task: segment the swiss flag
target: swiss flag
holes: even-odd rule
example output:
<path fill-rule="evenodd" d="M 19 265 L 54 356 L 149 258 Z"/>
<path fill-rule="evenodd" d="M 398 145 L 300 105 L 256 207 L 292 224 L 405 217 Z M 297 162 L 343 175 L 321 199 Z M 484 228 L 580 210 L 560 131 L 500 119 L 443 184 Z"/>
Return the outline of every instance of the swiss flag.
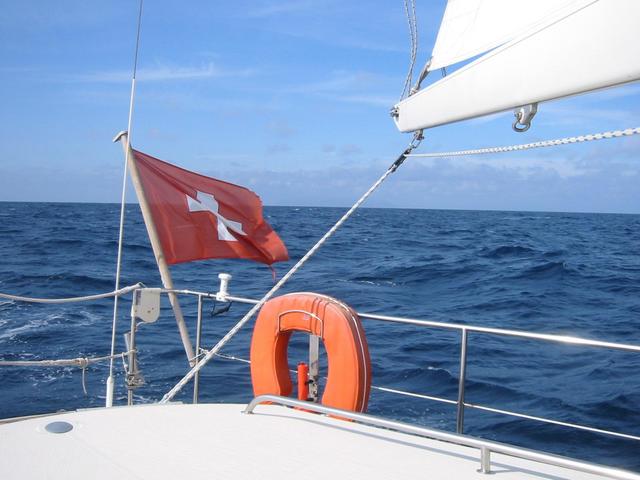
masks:
<path fill-rule="evenodd" d="M 252 260 L 270 265 L 275 262 L 289 259 L 285 245 L 262 216 L 262 205 L 258 196 L 246 188 L 191 172 L 133 149 L 133 155 L 144 192 L 167 264 L 173 264 L 211 258 L 240 258 Z"/>

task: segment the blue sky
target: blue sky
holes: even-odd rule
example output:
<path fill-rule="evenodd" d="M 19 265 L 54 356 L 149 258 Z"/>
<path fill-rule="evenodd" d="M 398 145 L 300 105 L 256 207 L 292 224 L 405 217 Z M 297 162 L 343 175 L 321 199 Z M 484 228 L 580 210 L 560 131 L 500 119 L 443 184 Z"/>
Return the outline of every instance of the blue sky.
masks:
<path fill-rule="evenodd" d="M 409 43 L 402 1 L 289 0 L 218 2 L 175 2 L 147 0 L 144 11 L 133 134 L 133 146 L 150 154 L 209 175 L 251 187 L 270 205 L 318 205 L 345 206 L 351 204 L 404 148 L 410 137 L 397 132 L 387 112 L 400 94 L 408 65 Z M 110 142 L 115 133 L 126 128 L 137 1 L 5 2 L 0 19 L 0 117 L 2 124 L 0 148 L 0 201 L 40 201 L 118 202 L 123 161 L 121 147 Z M 378 207 L 640 212 L 640 139 L 631 138 L 515 154 L 470 158 L 408 161 L 367 204 Z M 437 151 L 519 143 L 638 126 L 640 85 L 635 85 L 541 105 L 532 129 L 523 135 L 511 132 L 511 113 L 429 130 L 421 151 Z M 429 56 L 445 1 L 419 1 L 420 66 Z"/>

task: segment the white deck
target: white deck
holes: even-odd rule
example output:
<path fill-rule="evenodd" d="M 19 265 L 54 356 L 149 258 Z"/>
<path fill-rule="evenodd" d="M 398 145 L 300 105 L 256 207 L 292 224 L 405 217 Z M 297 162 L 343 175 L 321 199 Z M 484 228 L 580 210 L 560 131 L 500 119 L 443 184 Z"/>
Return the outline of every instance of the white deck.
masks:
<path fill-rule="evenodd" d="M 277 478 L 282 479 L 383 479 L 416 478 L 453 480 L 494 478 L 477 472 L 479 465 L 479 450 L 361 425 L 277 406 L 258 406 L 253 415 L 242 414 L 244 405 L 207 404 L 193 405 L 170 404 L 93 409 L 25 420 L 0 426 L 0 478 L 4 480 L 17 479 L 180 479 L 184 478 L 247 479 Z M 492 469 L 500 480 L 521 479 L 594 479 L 598 477 L 492 453 Z M 69 421 L 74 427 L 69 433 L 51 434 L 44 427 L 52 421 Z"/>

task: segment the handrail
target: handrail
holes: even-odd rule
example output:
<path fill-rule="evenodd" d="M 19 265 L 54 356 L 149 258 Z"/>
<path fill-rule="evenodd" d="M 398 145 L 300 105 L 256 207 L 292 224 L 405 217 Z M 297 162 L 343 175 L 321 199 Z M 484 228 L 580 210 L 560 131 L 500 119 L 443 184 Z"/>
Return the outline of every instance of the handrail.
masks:
<path fill-rule="evenodd" d="M 640 353 L 640 345 L 626 344 L 614 342 L 608 342 L 566 335 L 537 333 L 518 330 L 478 326 L 467 324 L 452 323 L 403 317 L 375 314 L 363 312 L 357 312 L 359 318 L 420 326 L 440 328 L 461 331 L 466 329 L 469 332 L 483 333 L 542 340 L 584 346 L 591 346 L 615 349 Z M 211 298 L 215 298 L 219 301 L 231 301 L 241 303 L 254 304 L 258 302 L 250 298 L 227 295 L 222 298 L 213 294 L 207 294 L 187 290 L 183 290 L 178 293 L 207 296 Z"/>
<path fill-rule="evenodd" d="M 590 463 L 491 441 L 484 440 L 469 436 L 451 433 L 423 427 L 419 427 L 405 423 L 386 419 L 366 414 L 343 410 L 314 403 L 273 395 L 262 395 L 252 399 L 243 412 L 252 415 L 256 407 L 260 404 L 268 402 L 291 407 L 297 407 L 304 411 L 310 411 L 347 419 L 364 424 L 447 442 L 480 450 L 481 473 L 490 473 L 490 456 L 492 452 L 590 474 L 601 475 L 609 478 L 623 480 L 640 480 L 640 475 L 615 468 Z"/>
<path fill-rule="evenodd" d="M 359 312 L 359 316 L 364 319 L 459 331 L 461 335 L 460 342 L 460 375 L 458 381 L 458 394 L 456 400 L 409 392 L 378 386 L 372 386 L 373 389 L 404 395 L 412 396 L 457 406 L 456 419 L 456 432 L 461 435 L 464 430 L 464 409 L 469 408 L 572 428 L 636 441 L 640 441 L 640 436 L 612 431 L 588 426 L 520 413 L 472 403 L 465 401 L 466 366 L 467 359 L 466 344 L 470 332 L 523 338 L 575 345 L 606 348 L 639 353 L 640 346 L 580 338 L 572 336 L 536 333 L 523 331 L 435 321 Z M 160 292 L 189 295 L 198 297 L 198 306 L 196 354 L 192 360 L 197 361 L 205 350 L 200 348 L 203 311 L 202 300 L 206 298 L 213 299 L 223 302 L 233 302 L 251 304 L 255 304 L 259 301 L 249 298 L 229 295 L 225 287 L 214 293 L 182 289 L 153 289 Z M 109 295 L 122 295 L 131 291 L 146 288 L 140 283 L 114 292 L 82 298 L 80 300 L 96 299 Z M 194 403 L 198 403 L 199 374 L 194 380 Z M 77 299 L 37 299 L 15 298 L 21 300 L 51 301 L 55 302 L 79 300 Z M 135 384 L 128 389 L 135 388 Z"/>
<path fill-rule="evenodd" d="M 485 327 L 466 324 L 461 324 L 358 312 L 358 316 L 365 319 L 412 325 L 423 327 L 441 328 L 460 332 L 460 375 L 458 381 L 458 393 L 456 401 L 439 397 L 400 391 L 383 387 L 372 387 L 373 389 L 422 398 L 443 403 L 457 405 L 456 420 L 456 431 L 461 435 L 464 431 L 464 408 L 469 408 L 567 427 L 636 441 L 640 441 L 640 436 L 608 430 L 505 410 L 477 404 L 466 402 L 465 396 L 467 352 L 466 346 L 470 332 L 546 341 L 581 346 L 607 348 L 624 351 L 640 353 L 640 346 L 588 339 L 572 336 L 552 334 L 546 334 L 499 328 Z M 228 295 L 227 288 L 228 277 L 218 293 L 209 293 L 190 290 L 170 290 L 171 293 L 194 295 L 200 299 L 209 298 L 224 302 L 233 302 L 249 304 L 255 304 L 259 301 L 250 298 Z M 201 301 L 199 301 L 198 320 L 198 329 L 201 329 Z M 195 384 L 193 389 L 199 388 Z"/>
<path fill-rule="evenodd" d="M 617 432 L 583 425 L 579 424 L 519 413 L 507 410 L 484 406 L 479 404 L 470 403 L 465 401 L 464 407 L 508 416 L 576 429 L 594 433 L 607 435 L 634 441 L 640 441 L 640 436 Z M 371 385 L 371 389 L 399 395 L 417 398 L 453 405 L 458 405 L 458 400 L 452 400 L 436 396 L 415 393 L 381 386 Z M 240 362 L 250 364 L 250 360 L 226 354 L 216 353 L 217 357 Z M 289 371 L 295 375 L 298 370 L 292 370 Z"/>
<path fill-rule="evenodd" d="M 636 345 L 602 341 L 566 335 L 537 333 L 524 331 L 489 327 L 484 327 L 465 324 L 460 324 L 432 321 L 365 313 L 357 313 L 361 318 L 422 326 L 460 330 L 458 331 L 466 330 L 470 332 L 485 333 L 498 335 L 541 340 L 583 346 L 591 346 L 615 349 L 640 353 L 640 346 Z"/>

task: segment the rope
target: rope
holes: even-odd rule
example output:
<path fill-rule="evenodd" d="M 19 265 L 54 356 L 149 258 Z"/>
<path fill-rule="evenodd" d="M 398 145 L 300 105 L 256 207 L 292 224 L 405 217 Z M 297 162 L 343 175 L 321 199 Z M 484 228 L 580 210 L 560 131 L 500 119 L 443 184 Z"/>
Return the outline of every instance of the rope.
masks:
<path fill-rule="evenodd" d="M 345 222 L 370 195 L 402 164 L 409 153 L 419 146 L 422 139 L 422 132 L 418 130 L 407 148 L 386 171 L 323 236 L 266 294 L 262 298 L 258 303 L 254 305 L 236 325 L 212 348 L 207 353 L 172 389 L 163 396 L 160 403 L 165 403 L 169 401 L 190 381 L 192 377 L 204 367 L 222 348 L 251 318 L 318 250 Z"/>
<path fill-rule="evenodd" d="M 411 44 L 409 69 L 404 84 L 400 99 L 401 100 L 406 96 L 409 90 L 413 76 L 413 71 L 417 54 L 418 46 L 418 36 L 415 0 L 404 0 L 404 7 L 408 24 Z"/>
<path fill-rule="evenodd" d="M 81 357 L 70 359 L 44 360 L 0 360 L 0 366 L 38 367 L 78 367 L 84 369 L 86 369 L 89 365 L 103 361 L 121 357 L 123 358 L 132 352 L 125 352 L 117 354 L 98 357 Z"/>
<path fill-rule="evenodd" d="M 454 157 L 495 153 L 501 153 L 515 151 L 520 151 L 546 147 L 580 143 L 592 141 L 630 136 L 640 134 L 640 127 L 635 128 L 630 128 L 623 130 L 618 130 L 572 137 L 515 145 L 475 149 L 458 151 L 430 153 L 408 154 L 405 156 L 410 157 L 435 158 L 444 157 Z"/>
<path fill-rule="evenodd" d="M 126 151 L 122 185 L 119 227 L 118 246 L 116 267 L 115 290 L 119 288 L 123 244 L 125 207 L 127 176 L 129 161 L 131 136 L 134 105 L 136 78 L 142 16 L 143 6 L 143 0 L 140 0 L 137 27 L 135 50 L 131 86 L 129 111 L 128 116 L 127 141 L 128 143 Z M 118 307 L 118 297 L 115 297 L 114 302 L 112 325 L 111 354 L 113 355 L 115 351 L 117 315 Z M 114 363 L 112 358 L 109 368 L 109 379 L 113 378 Z M 107 390 L 107 406 L 110 406 L 110 394 Z M 108 382 L 107 388 L 110 388 L 111 382 Z"/>
<path fill-rule="evenodd" d="M 62 298 L 52 299 L 27 297 L 0 293 L 0 298 L 16 301 L 32 303 L 57 304 L 80 302 L 88 301 L 111 297 L 117 298 L 139 288 L 145 286 L 141 283 L 137 283 L 137 284 L 119 289 L 110 292 L 99 294 L 77 297 Z"/>
<path fill-rule="evenodd" d="M 86 372 L 89 365 L 105 360 L 109 360 L 113 361 L 113 358 L 121 357 L 124 363 L 124 358 L 133 351 L 119 353 L 101 357 L 80 357 L 73 359 L 43 360 L 25 361 L 27 360 L 0 360 L 0 367 L 5 366 L 30 367 L 78 367 L 82 369 L 82 373 L 81 382 L 84 395 L 88 395 L 86 384 Z"/>

